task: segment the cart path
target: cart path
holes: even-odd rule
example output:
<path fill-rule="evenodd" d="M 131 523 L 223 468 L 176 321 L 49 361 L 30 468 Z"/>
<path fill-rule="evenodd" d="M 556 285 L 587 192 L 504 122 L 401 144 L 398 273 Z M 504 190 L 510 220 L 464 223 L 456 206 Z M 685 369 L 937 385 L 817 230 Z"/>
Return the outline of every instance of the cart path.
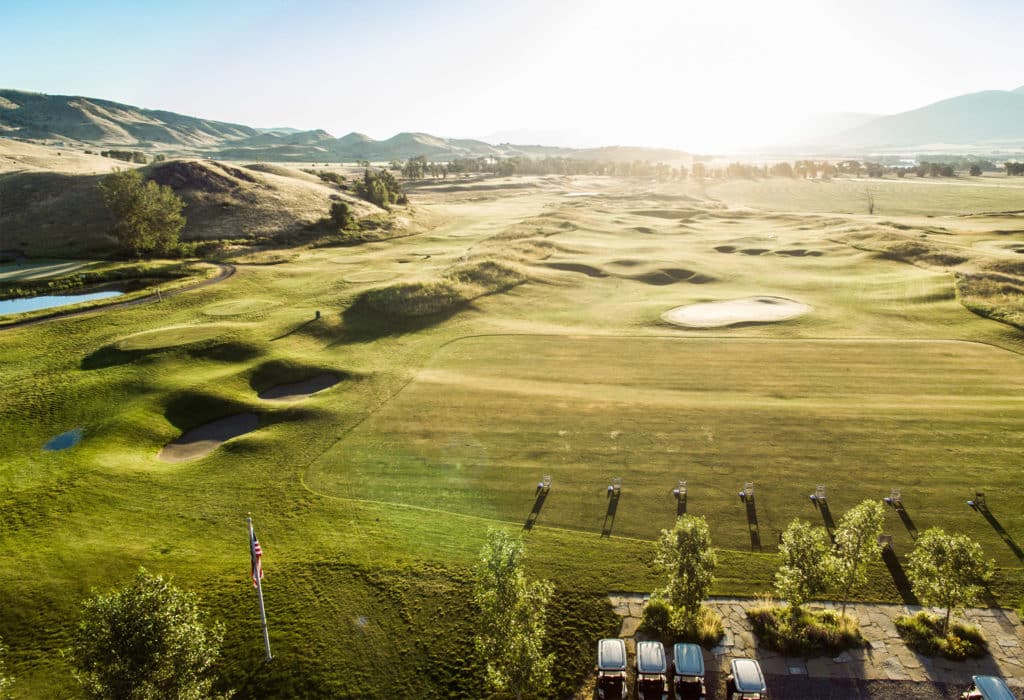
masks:
<path fill-rule="evenodd" d="M 59 311 L 43 317 L 14 322 L 0 326 L 0 332 L 14 328 L 20 328 L 73 317 L 77 317 L 99 313 L 125 308 L 159 300 L 219 283 L 229 278 L 235 274 L 237 268 L 233 265 L 224 263 L 211 263 L 219 267 L 219 273 L 215 276 L 190 285 L 163 292 L 159 292 L 127 301 L 112 303 L 81 310 Z"/>
<path fill-rule="evenodd" d="M 963 616 L 970 623 L 980 628 L 989 645 L 989 655 L 983 658 L 959 662 L 921 656 L 908 649 L 898 634 L 893 621 L 896 616 L 915 613 L 923 607 L 888 604 L 849 603 L 846 610 L 859 620 L 861 632 L 867 642 L 867 647 L 845 652 L 835 657 L 786 657 L 760 645 L 746 616 L 747 610 L 759 604 L 755 599 L 715 597 L 707 603 L 721 614 L 726 634 L 720 645 L 704 653 L 711 688 L 726 675 L 730 659 L 744 657 L 757 659 L 768 677 L 770 689 L 777 688 L 776 697 L 790 698 L 797 684 L 807 688 L 807 697 L 818 697 L 812 690 L 816 685 L 828 690 L 822 697 L 878 698 L 895 697 L 946 698 L 965 689 L 975 674 L 1002 676 L 1012 688 L 1024 689 L 1024 630 L 1016 611 L 998 608 L 969 608 Z M 618 594 L 609 596 L 613 608 L 623 619 L 620 636 L 626 639 L 630 653 L 635 653 L 635 638 L 649 594 Z M 816 602 L 808 605 L 810 609 L 838 608 L 839 604 L 832 602 Z"/>

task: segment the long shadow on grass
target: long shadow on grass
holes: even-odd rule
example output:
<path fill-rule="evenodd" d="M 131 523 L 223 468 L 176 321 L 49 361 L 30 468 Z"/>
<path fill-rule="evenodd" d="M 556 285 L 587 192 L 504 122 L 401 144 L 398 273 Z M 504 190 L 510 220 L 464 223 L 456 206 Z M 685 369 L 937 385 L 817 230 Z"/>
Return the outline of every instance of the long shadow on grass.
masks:
<path fill-rule="evenodd" d="M 278 336 L 271 339 L 272 342 L 288 337 L 291 335 L 304 329 L 311 324 L 318 322 L 320 318 L 315 318 L 304 321 L 291 329 Z"/>
<path fill-rule="evenodd" d="M 914 522 L 902 505 L 896 507 L 897 513 L 907 530 L 913 540 L 916 540 L 918 536 L 918 530 Z"/>
<path fill-rule="evenodd" d="M 549 491 L 543 488 L 539 488 L 533 507 L 524 524 L 524 530 L 532 530 L 538 518 Z"/>
<path fill-rule="evenodd" d="M 1024 562 L 1024 551 L 1012 538 L 1001 524 L 989 510 L 987 506 L 979 506 L 977 509 L 983 516 L 1020 561 Z"/>
<path fill-rule="evenodd" d="M 605 520 L 602 529 L 601 537 L 605 538 L 611 536 L 621 492 L 614 492 L 610 494 Z"/>
<path fill-rule="evenodd" d="M 906 575 L 897 555 L 891 547 L 884 547 L 882 554 L 883 559 L 889 571 L 895 585 L 904 603 L 910 605 L 917 605 L 920 603 L 913 592 L 908 578 Z"/>
<path fill-rule="evenodd" d="M 751 549 L 758 552 L 762 551 L 755 501 L 753 497 L 749 497 L 745 499 L 747 520 L 751 543 Z"/>
<path fill-rule="evenodd" d="M 827 501 L 819 499 L 815 502 L 817 503 L 830 539 L 834 542 L 835 538 L 834 532 L 836 526 Z"/>

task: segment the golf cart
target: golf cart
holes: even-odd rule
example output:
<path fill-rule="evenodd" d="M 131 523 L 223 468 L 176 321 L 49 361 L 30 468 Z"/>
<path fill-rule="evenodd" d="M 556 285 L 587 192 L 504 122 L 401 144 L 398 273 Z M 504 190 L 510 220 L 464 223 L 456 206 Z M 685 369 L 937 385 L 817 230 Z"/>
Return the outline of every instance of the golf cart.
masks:
<path fill-rule="evenodd" d="M 962 700 L 1015 700 L 1015 696 L 1010 690 L 1002 678 L 991 676 L 979 676 L 977 675 L 972 677 L 973 684 L 971 688 L 960 696 Z"/>
<path fill-rule="evenodd" d="M 673 649 L 673 669 L 671 679 L 671 686 L 673 694 L 673 700 L 706 700 L 705 669 L 702 651 L 698 645 L 690 643 L 676 643 Z"/>
<path fill-rule="evenodd" d="M 627 676 L 627 659 L 626 648 L 624 640 L 616 638 L 607 638 L 599 640 L 598 647 L 597 678 L 596 686 L 597 698 L 601 700 L 624 700 L 628 697 Z"/>
<path fill-rule="evenodd" d="M 726 700 L 767 700 L 767 690 L 763 674 L 757 660 L 745 659 L 732 659 L 730 672 L 726 685 Z"/>
<path fill-rule="evenodd" d="M 636 662 L 637 681 L 636 683 L 638 700 L 667 700 L 668 694 L 667 661 L 664 647 L 660 641 L 641 641 L 637 643 Z"/>

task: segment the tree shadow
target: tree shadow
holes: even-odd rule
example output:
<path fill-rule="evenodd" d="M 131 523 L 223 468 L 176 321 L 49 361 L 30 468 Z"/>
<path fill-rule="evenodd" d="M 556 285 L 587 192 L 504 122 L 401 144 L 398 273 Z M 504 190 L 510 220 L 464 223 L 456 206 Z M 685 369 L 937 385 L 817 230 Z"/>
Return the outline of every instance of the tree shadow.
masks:
<path fill-rule="evenodd" d="M 907 530 L 913 540 L 916 540 L 918 536 L 918 530 L 914 522 L 907 512 L 905 508 L 901 503 L 894 508 Z"/>
<path fill-rule="evenodd" d="M 538 486 L 537 494 L 532 509 L 525 522 L 523 529 L 529 531 L 533 528 L 540 514 L 541 510 L 549 492 L 548 490 Z"/>
<path fill-rule="evenodd" d="M 908 605 L 918 605 L 919 601 L 914 594 L 908 578 L 894 550 L 890 547 L 885 547 L 882 552 L 883 560 L 904 603 Z"/>
<path fill-rule="evenodd" d="M 341 313 L 343 323 L 339 333 L 335 330 L 323 330 L 332 336 L 333 344 L 371 342 L 387 336 L 398 336 L 417 332 L 434 326 L 444 322 L 461 312 L 473 308 L 471 303 L 462 303 L 434 313 L 417 316 L 408 316 L 384 313 L 373 308 L 362 297 Z M 314 326 L 309 332 L 314 335 L 319 335 L 319 329 Z"/>
<path fill-rule="evenodd" d="M 606 515 L 602 529 L 601 537 L 605 538 L 611 536 L 621 492 L 615 491 L 610 493 Z"/>
<path fill-rule="evenodd" d="M 749 497 L 745 499 L 747 521 L 751 544 L 752 551 L 762 552 L 762 547 L 760 537 L 755 501 L 753 497 Z"/>
<path fill-rule="evenodd" d="M 978 505 L 976 508 L 988 522 L 1020 561 L 1024 563 L 1024 552 L 990 511 L 986 505 Z"/>

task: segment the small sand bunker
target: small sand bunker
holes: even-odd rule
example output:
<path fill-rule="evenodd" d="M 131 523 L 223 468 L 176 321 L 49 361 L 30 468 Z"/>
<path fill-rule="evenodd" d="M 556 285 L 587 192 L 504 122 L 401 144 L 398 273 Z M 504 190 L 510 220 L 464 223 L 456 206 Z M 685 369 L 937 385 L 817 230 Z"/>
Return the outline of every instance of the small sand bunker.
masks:
<path fill-rule="evenodd" d="M 60 451 L 68 449 L 75 446 L 80 442 L 84 435 L 84 430 L 81 428 L 75 428 L 54 437 L 45 444 L 42 449 L 45 451 Z"/>
<path fill-rule="evenodd" d="M 218 419 L 188 431 L 175 440 L 169 443 L 159 452 L 158 457 L 162 462 L 177 463 L 197 459 L 207 455 L 229 439 L 254 431 L 258 428 L 259 420 L 255 413 L 242 413 Z"/>
<path fill-rule="evenodd" d="M 661 318 L 672 324 L 693 328 L 714 328 L 745 324 L 778 322 L 793 319 L 811 311 L 812 307 L 790 299 L 768 296 L 758 296 L 724 301 L 702 303 L 678 307 L 665 312 Z"/>
<path fill-rule="evenodd" d="M 337 384 L 340 380 L 338 376 L 327 373 L 323 373 L 302 381 L 288 384 L 284 384 L 272 387 L 258 394 L 260 399 L 268 400 L 291 401 L 300 400 L 331 387 Z"/>

